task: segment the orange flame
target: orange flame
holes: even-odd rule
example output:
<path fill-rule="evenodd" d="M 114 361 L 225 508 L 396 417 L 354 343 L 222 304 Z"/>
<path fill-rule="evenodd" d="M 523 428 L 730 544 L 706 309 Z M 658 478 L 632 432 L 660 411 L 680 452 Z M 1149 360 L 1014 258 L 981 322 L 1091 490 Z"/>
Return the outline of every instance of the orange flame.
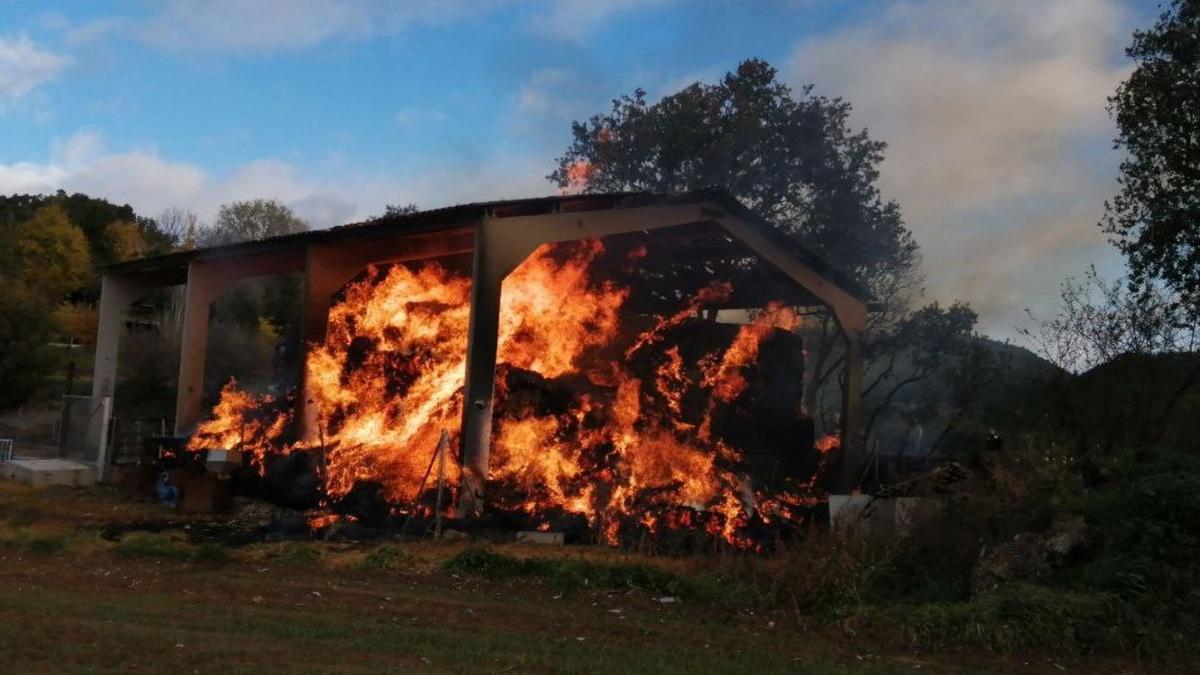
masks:
<path fill-rule="evenodd" d="M 581 192 L 587 189 L 595 172 L 595 167 L 593 163 L 585 159 L 581 159 L 573 162 L 566 167 L 566 173 L 567 183 L 562 190 L 562 194 L 569 194 L 572 192 Z"/>
<path fill-rule="evenodd" d="M 605 247 L 593 240 L 539 248 L 505 279 L 502 286 L 496 386 L 497 416 L 494 423 L 489 482 L 500 487 L 499 506 L 527 514 L 532 522 L 547 523 L 554 512 L 584 516 L 602 538 L 615 543 L 630 518 L 649 530 L 695 527 L 740 546 L 751 546 L 741 532 L 756 510 L 762 519 L 789 519 L 805 502 L 803 496 L 756 494 L 742 466 L 742 453 L 711 432 L 715 404 L 735 402 L 748 388 L 745 371 L 758 357 L 760 343 L 775 331 L 797 329 L 800 319 L 791 308 L 772 304 L 736 333 L 729 345 L 689 364 L 674 345 L 641 378 L 629 364 L 642 347 L 663 341 L 667 332 L 693 317 L 704 306 L 730 298 L 732 286 L 717 282 L 701 290 L 678 313 L 654 321 L 640 335 L 623 329 L 620 312 L 631 291 L 610 282 L 595 283 L 588 270 Z M 389 500 L 407 505 L 420 484 L 443 428 L 457 431 L 461 419 L 471 280 L 434 260 L 418 264 L 369 269 L 365 279 L 350 284 L 330 312 L 327 340 L 310 348 L 306 369 L 309 397 L 319 413 L 323 439 L 325 495 L 334 500 L 347 494 L 359 480 L 380 482 Z M 261 410 L 273 401 L 249 396 L 229 383 L 213 413 L 193 437 L 190 447 L 232 447 L 239 442 L 254 452 L 259 467 L 266 453 L 292 451 L 280 439 L 292 416 L 262 417 Z M 548 406 L 534 387 L 509 387 L 513 377 L 537 380 L 538 386 L 569 388 Z M 709 403 L 689 419 L 685 412 L 684 395 L 696 391 Z M 452 487 L 460 481 L 460 466 L 447 461 L 447 480 Z"/>

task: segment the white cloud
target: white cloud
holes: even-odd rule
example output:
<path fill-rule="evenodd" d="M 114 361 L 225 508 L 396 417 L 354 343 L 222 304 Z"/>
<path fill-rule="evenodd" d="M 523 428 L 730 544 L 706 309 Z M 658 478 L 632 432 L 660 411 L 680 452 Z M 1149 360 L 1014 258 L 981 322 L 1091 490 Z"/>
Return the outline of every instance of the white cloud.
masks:
<path fill-rule="evenodd" d="M 35 88 L 57 77 L 69 63 L 69 58 L 49 52 L 41 48 L 25 35 L 14 37 L 0 37 L 0 105 L 5 101 L 21 98 Z"/>
<path fill-rule="evenodd" d="M 440 110 L 435 108 L 419 108 L 407 107 L 398 111 L 393 118 L 396 124 L 403 127 L 404 126 L 416 125 L 425 122 L 438 122 L 445 121 L 448 116 Z"/>
<path fill-rule="evenodd" d="M 245 52 L 301 49 L 332 40 L 361 39 L 376 35 L 396 33 L 414 25 L 439 23 L 487 11 L 501 4 L 498 0 L 408 0 L 404 3 L 381 0 L 361 0 L 357 2 L 332 2 L 328 0 L 210 0 L 206 2 L 171 0 L 159 13 L 133 27 L 134 34 L 149 44 L 174 51 L 191 52 Z"/>
<path fill-rule="evenodd" d="M 524 27 L 540 35 L 564 41 L 581 42 L 611 17 L 663 6 L 676 0 L 403 0 L 357 0 L 353 2 L 323 0 L 164 0 L 146 17 L 110 17 L 77 26 L 66 32 L 66 43 L 79 46 L 119 32 L 164 50 L 185 53 L 244 53 L 300 50 L 331 41 L 356 40 L 400 33 L 412 27 L 444 24 L 459 20 L 483 17 L 505 8 L 513 8 L 529 13 Z"/>
<path fill-rule="evenodd" d="M 582 83 L 570 70 L 559 68 L 550 68 L 536 71 L 522 84 L 517 96 L 517 112 L 523 115 L 554 115 L 560 118 L 569 116 L 570 101 L 575 97 L 571 95 L 580 89 Z"/>
<path fill-rule="evenodd" d="M 118 203 L 129 203 L 141 214 L 153 215 L 168 207 L 182 207 L 196 212 L 202 220 L 211 221 L 219 205 L 230 201 L 257 198 L 275 198 L 289 205 L 314 227 L 321 228 L 360 220 L 383 212 L 385 204 L 418 203 L 423 209 L 486 199 L 529 197 L 553 192 L 543 177 L 549 158 L 528 156 L 507 157 L 481 156 L 463 164 L 424 164 L 411 170 L 372 172 L 340 169 L 326 173 L 308 172 L 281 160 L 268 158 L 248 162 L 224 173 L 215 174 L 188 163 L 164 158 L 154 149 L 110 151 L 99 134 L 83 130 L 52 145 L 49 162 L 42 164 L 27 162 L 0 165 L 0 194 L 22 193 L 81 192 Z"/>
<path fill-rule="evenodd" d="M 1111 191 L 1117 156 L 1102 154 L 1115 132 L 1105 110 L 1106 98 L 1128 71 L 1120 55 L 1128 34 L 1127 20 L 1114 0 L 1012 0 L 912 1 L 898 1 L 869 21 L 801 43 L 786 66 L 786 76 L 795 85 L 814 81 L 820 94 L 844 97 L 854 105 L 853 123 L 869 127 L 873 137 L 889 143 L 879 182 L 887 195 L 896 198 L 923 247 L 932 294 L 938 299 L 966 298 L 981 308 L 986 327 L 1005 333 L 1019 320 L 1022 308 L 1011 289 L 1021 289 L 1034 305 L 1052 302 L 1062 276 L 1083 271 L 1066 266 L 1109 253 L 1096 227 L 1105 195 Z"/>
<path fill-rule="evenodd" d="M 560 40 L 580 42 L 587 37 L 606 21 L 620 14 L 639 10 L 654 9 L 669 4 L 674 0 L 548 0 L 540 4 L 534 5 L 536 14 L 530 21 L 531 28 L 540 33 Z"/>
<path fill-rule="evenodd" d="M 86 23 L 66 29 L 64 33 L 64 42 L 69 45 L 76 46 L 93 43 L 120 31 L 129 25 L 129 20 L 119 17 L 108 17 Z"/>

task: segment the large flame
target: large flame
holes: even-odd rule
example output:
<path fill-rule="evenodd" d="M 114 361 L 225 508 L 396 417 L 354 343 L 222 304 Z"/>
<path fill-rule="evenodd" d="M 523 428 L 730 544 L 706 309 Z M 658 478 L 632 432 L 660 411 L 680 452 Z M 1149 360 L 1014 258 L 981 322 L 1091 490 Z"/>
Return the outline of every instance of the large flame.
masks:
<path fill-rule="evenodd" d="M 644 330 L 629 330 L 620 316 L 630 289 L 593 279 L 589 271 L 605 247 L 597 240 L 541 247 L 506 278 L 502 286 L 494 428 L 489 479 L 496 507 L 525 514 L 544 528 L 553 514 L 584 516 L 600 536 L 614 542 L 631 520 L 648 529 L 698 527 L 738 544 L 739 530 L 757 509 L 763 519 L 787 516 L 804 497 L 756 493 L 742 465 L 741 453 L 711 431 L 716 406 L 735 401 L 747 390 L 746 368 L 757 359 L 761 342 L 776 329 L 795 330 L 800 319 L 789 307 L 771 305 L 738 330 L 731 343 L 687 363 L 676 346 L 656 350 L 654 366 L 637 377 L 630 363 L 704 306 L 728 298 L 732 287 L 720 282 L 699 290 L 674 314 L 644 322 Z M 365 279 L 350 284 L 330 314 L 326 342 L 311 347 L 306 368 L 307 394 L 317 413 L 319 444 L 324 453 L 324 490 L 328 500 L 340 499 L 365 480 L 381 484 L 387 500 L 404 506 L 414 498 L 430 465 L 442 429 L 456 435 L 461 419 L 471 279 L 433 260 L 418 264 L 369 269 Z M 251 397 L 230 385 L 191 441 L 192 448 L 251 445 L 260 462 L 265 453 L 292 451 L 280 440 L 289 415 L 254 423 L 247 441 L 245 418 L 259 419 L 270 401 Z M 707 401 L 698 414 L 686 414 L 684 395 L 699 390 Z M 460 466 L 454 461 L 446 463 L 451 486 L 460 480 Z"/>

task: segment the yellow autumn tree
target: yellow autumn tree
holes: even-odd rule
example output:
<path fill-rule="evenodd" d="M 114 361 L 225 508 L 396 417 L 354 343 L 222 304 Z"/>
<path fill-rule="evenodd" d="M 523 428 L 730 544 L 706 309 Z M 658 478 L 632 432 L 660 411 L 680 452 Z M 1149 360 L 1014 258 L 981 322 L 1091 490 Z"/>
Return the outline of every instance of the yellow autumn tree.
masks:
<path fill-rule="evenodd" d="M 0 231 L 0 276 L 6 283 L 25 286 L 29 292 L 50 301 L 53 308 L 68 293 L 82 287 L 92 276 L 90 252 L 85 234 L 70 221 L 65 211 L 57 203 L 39 209 L 30 219 Z"/>
<path fill-rule="evenodd" d="M 114 262 L 120 262 L 140 257 L 147 253 L 147 245 L 141 230 L 136 223 L 125 221 L 115 221 L 106 225 L 105 234 Z"/>
<path fill-rule="evenodd" d="M 71 223 L 64 210 L 57 204 L 40 208 L 29 220 L 13 224 L 0 224 L 0 383 L 0 408 L 14 406 L 25 400 L 43 378 L 50 364 L 47 346 L 56 329 L 54 311 L 70 293 L 84 286 L 92 277 L 90 252 L 84 232 Z"/>

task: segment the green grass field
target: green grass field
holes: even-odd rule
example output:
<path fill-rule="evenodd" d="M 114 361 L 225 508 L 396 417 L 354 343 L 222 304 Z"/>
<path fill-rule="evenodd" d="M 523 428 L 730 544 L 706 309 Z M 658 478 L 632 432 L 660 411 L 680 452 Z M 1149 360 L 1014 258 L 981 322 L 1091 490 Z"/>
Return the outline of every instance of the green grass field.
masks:
<path fill-rule="evenodd" d="M 606 549 L 542 549 L 504 545 L 498 557 L 464 543 L 434 542 L 364 546 L 318 542 L 262 544 L 235 549 L 187 542 L 186 530 L 126 534 L 114 543 L 98 536 L 102 525 L 170 515 L 155 505 L 120 503 L 105 489 L 35 491 L 0 482 L 0 651 L 2 672 L 303 673 L 432 672 L 599 673 L 758 673 L 1063 672 L 1138 672 L 1132 665 L 1062 660 L 1039 656 L 980 653 L 913 654 L 879 636 L 855 635 L 837 625 L 804 625 L 786 612 L 739 609 L 706 600 L 683 581 L 678 562 L 634 558 Z M 664 589 L 679 588 L 678 600 L 662 603 Z"/>

